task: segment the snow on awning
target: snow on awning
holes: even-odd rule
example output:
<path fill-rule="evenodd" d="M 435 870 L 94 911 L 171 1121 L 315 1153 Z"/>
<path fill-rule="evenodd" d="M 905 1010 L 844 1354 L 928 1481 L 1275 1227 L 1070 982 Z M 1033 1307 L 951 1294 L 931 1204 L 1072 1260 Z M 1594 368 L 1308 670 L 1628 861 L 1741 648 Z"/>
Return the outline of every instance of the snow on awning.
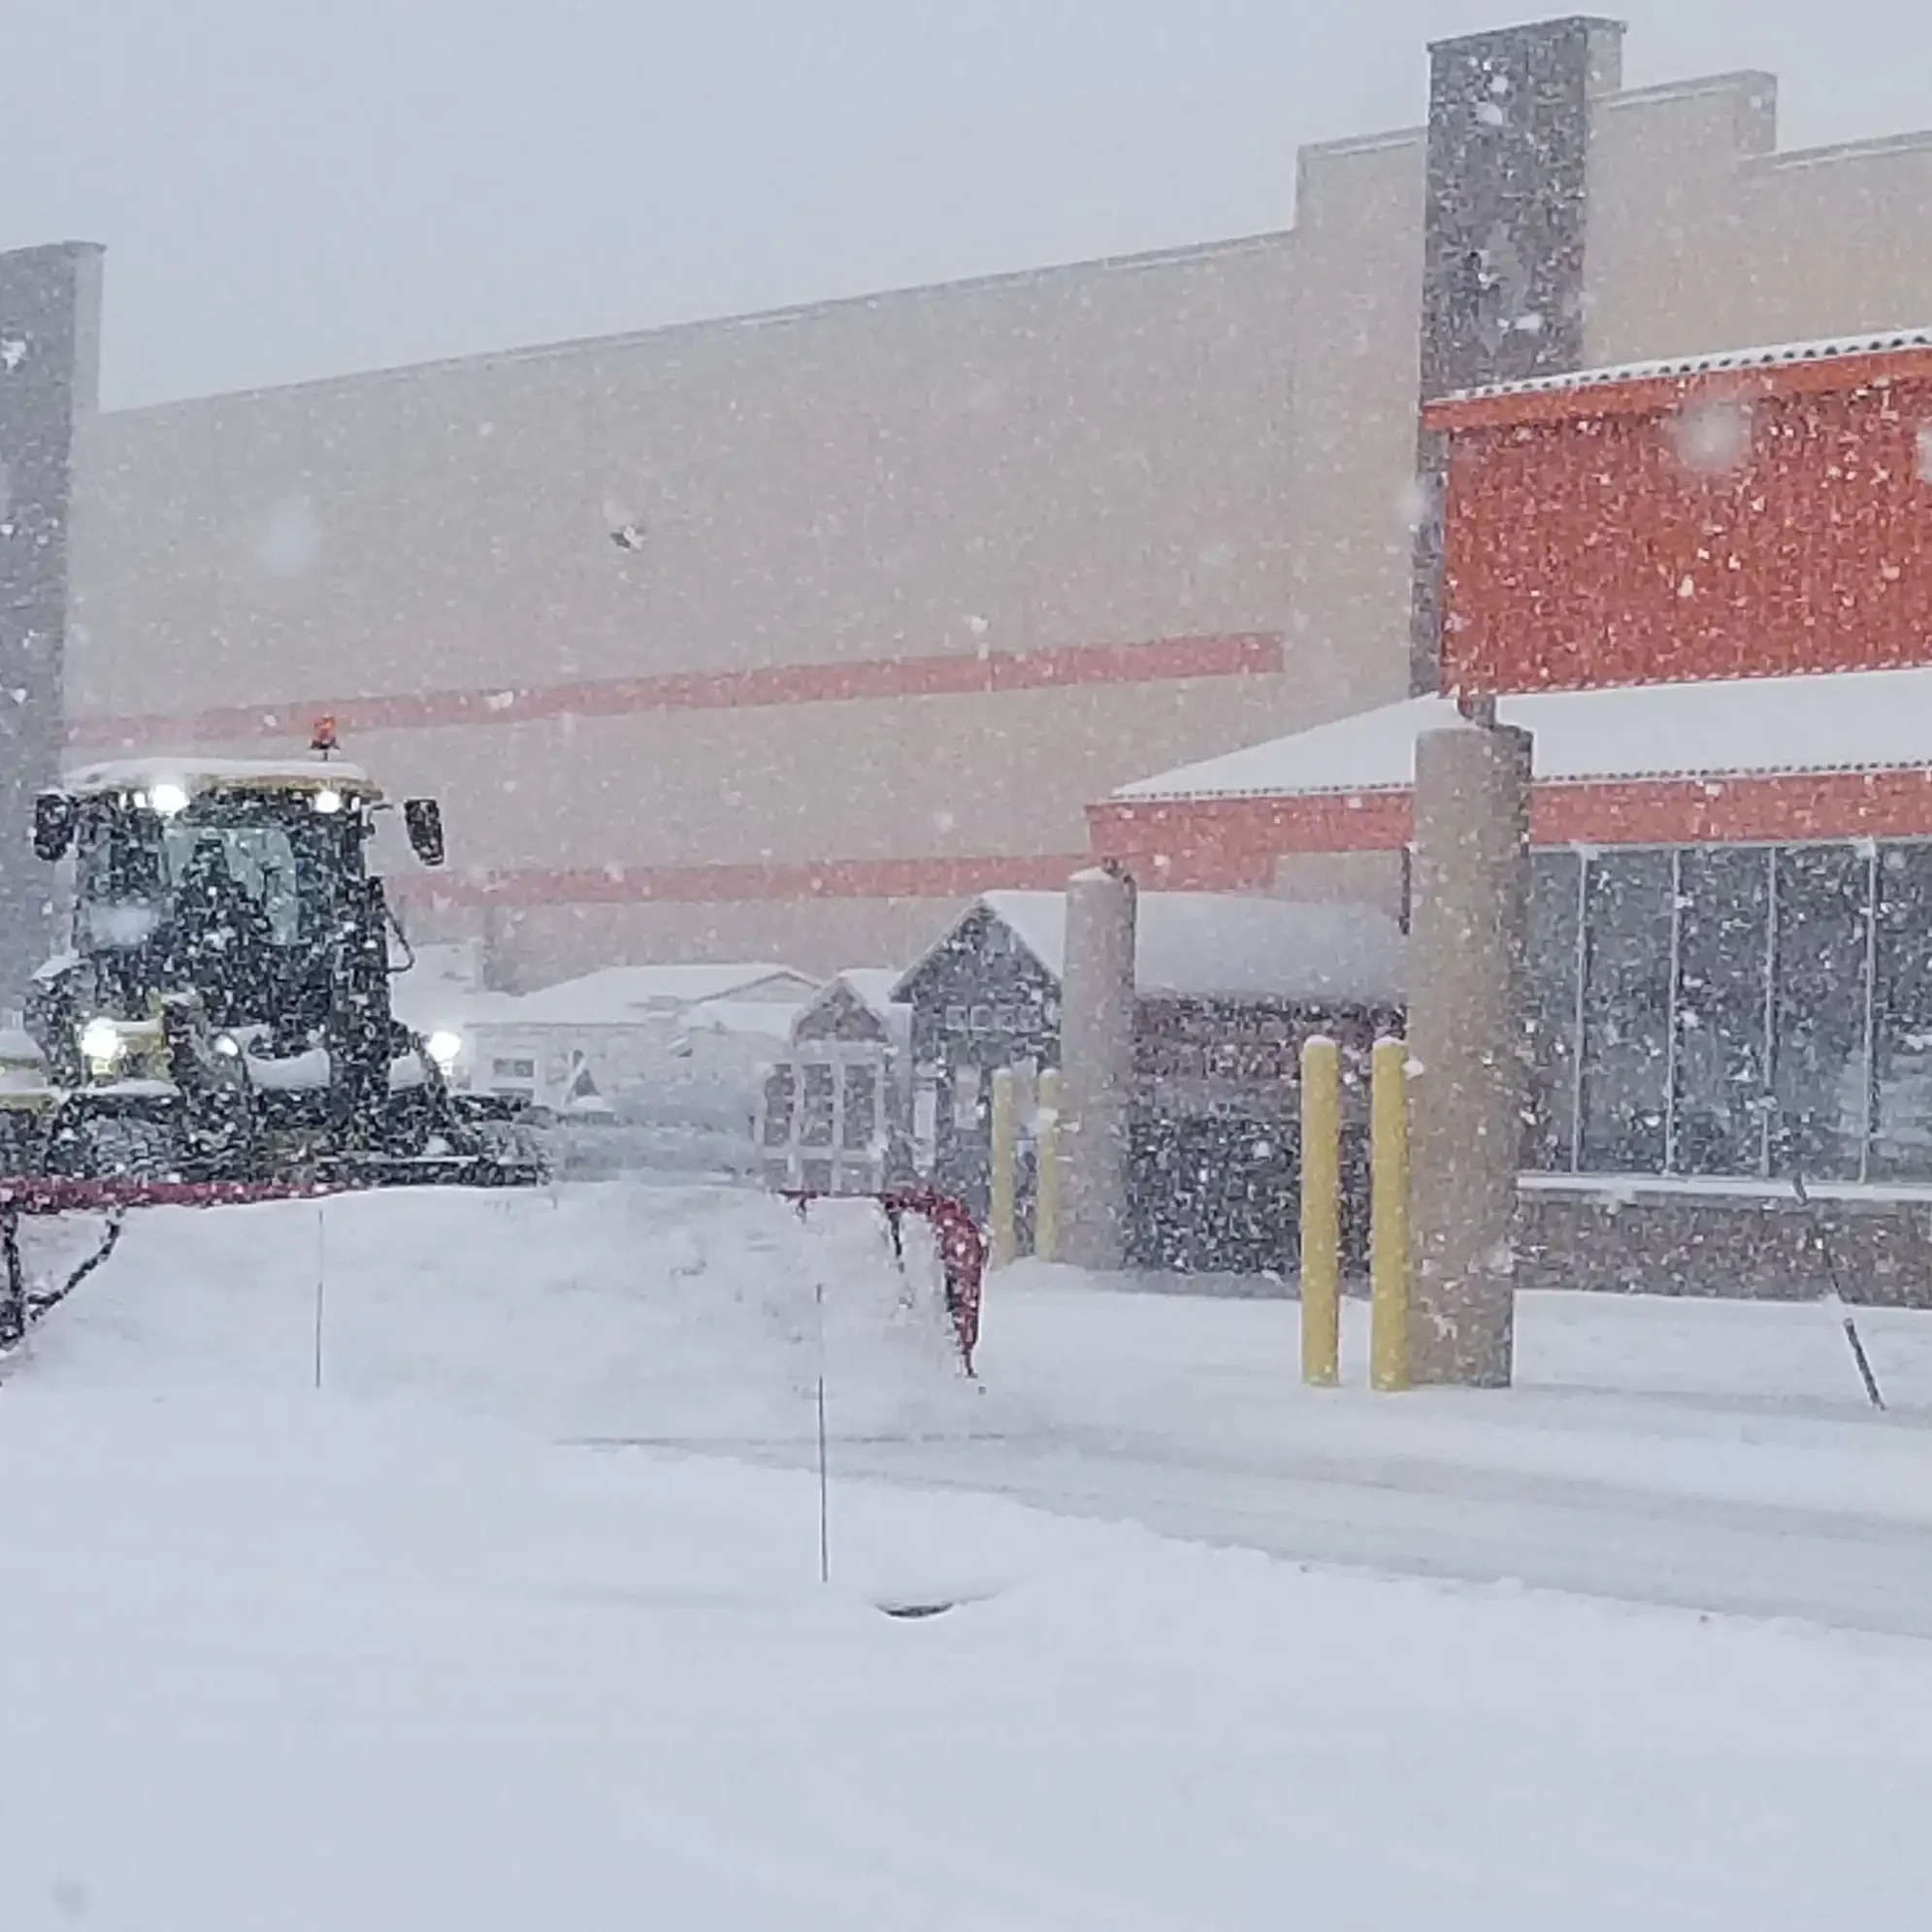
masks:
<path fill-rule="evenodd" d="M 1932 667 L 1505 696 L 1498 701 L 1498 718 L 1534 735 L 1534 775 L 1539 782 L 1573 783 L 1932 769 Z M 1424 732 L 1464 722 L 1449 698 L 1422 696 L 1134 782 L 1112 794 L 1117 802 L 1364 794 L 1403 791 L 1413 784 L 1416 738 Z"/>
<path fill-rule="evenodd" d="M 1159 891 L 1140 894 L 1136 907 L 1135 989 L 1144 998 L 1325 1000 L 1365 1005 L 1399 1005 L 1403 998 L 1403 938 L 1396 921 L 1378 907 L 1355 903 L 1287 901 L 1254 895 Z M 1064 975 L 1065 895 L 1041 892 L 993 892 L 980 901 L 1057 979 Z"/>
<path fill-rule="evenodd" d="M 1505 424 L 1539 413 L 1538 400 L 1554 405 L 1559 414 L 1654 402 L 1660 387 L 1686 398 L 1727 388 L 1743 393 L 1813 390 L 1851 386 L 1864 379 L 1889 380 L 1924 376 L 1932 346 L 1932 329 L 1909 328 L 1858 336 L 1820 339 L 1583 369 L 1450 392 L 1424 405 L 1425 426 L 1453 430 Z"/>

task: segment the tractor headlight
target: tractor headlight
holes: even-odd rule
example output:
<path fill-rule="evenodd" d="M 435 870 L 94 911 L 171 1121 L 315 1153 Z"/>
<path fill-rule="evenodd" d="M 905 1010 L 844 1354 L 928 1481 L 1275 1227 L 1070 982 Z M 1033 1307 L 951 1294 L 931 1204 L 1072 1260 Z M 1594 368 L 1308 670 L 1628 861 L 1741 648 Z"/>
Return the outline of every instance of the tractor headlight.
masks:
<path fill-rule="evenodd" d="M 166 817 L 176 816 L 186 809 L 190 801 L 186 788 L 177 783 L 162 780 L 151 788 L 148 801 L 151 807 L 157 814 Z"/>
<path fill-rule="evenodd" d="M 449 1030 L 438 1030 L 429 1034 L 424 1043 L 425 1051 L 438 1067 L 446 1074 L 453 1065 L 462 1052 L 463 1041 L 459 1034 Z"/>
<path fill-rule="evenodd" d="M 79 1044 L 82 1057 L 92 1067 L 103 1068 L 112 1066 L 125 1051 L 125 1042 L 119 1030 L 114 1021 L 105 1017 L 96 1017 L 85 1024 L 80 1031 Z"/>
<path fill-rule="evenodd" d="M 334 815 L 342 810 L 344 802 L 343 795 L 333 788 L 324 787 L 317 790 L 312 797 L 312 809 L 319 815 Z"/>

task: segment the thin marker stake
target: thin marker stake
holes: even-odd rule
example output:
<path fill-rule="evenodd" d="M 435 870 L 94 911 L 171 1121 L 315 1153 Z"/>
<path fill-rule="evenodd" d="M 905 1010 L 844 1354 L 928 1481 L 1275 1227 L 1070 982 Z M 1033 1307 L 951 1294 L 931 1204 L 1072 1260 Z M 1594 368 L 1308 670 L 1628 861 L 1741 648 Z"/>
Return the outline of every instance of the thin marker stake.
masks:
<path fill-rule="evenodd" d="M 314 1310 L 313 1360 L 314 1389 L 318 1392 L 323 1388 L 324 1359 L 323 1356 L 325 1275 L 325 1210 L 317 1206 L 317 1257 Z"/>
<path fill-rule="evenodd" d="M 1793 1172 L 1793 1190 L 1800 1205 L 1813 1210 L 1814 1229 L 1829 1285 L 1829 1299 L 1839 1310 L 1845 1334 L 1871 1406 L 1883 1414 L 1886 1406 L 1850 1306 L 1843 1294 L 1823 1218 L 1815 1211 L 1801 1173 Z"/>
<path fill-rule="evenodd" d="M 818 1331 L 818 1371 L 816 1389 L 816 1423 L 819 1490 L 819 1537 L 820 1576 L 822 1585 L 830 1582 L 829 1503 L 829 1481 L 825 1369 L 826 1359 L 825 1294 L 822 1282 L 815 1285 Z"/>

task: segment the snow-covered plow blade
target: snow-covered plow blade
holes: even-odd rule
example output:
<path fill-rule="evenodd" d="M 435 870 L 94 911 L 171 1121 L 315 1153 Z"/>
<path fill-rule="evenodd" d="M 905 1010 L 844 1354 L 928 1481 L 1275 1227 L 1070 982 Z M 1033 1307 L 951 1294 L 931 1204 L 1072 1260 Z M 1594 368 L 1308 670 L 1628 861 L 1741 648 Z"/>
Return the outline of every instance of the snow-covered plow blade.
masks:
<path fill-rule="evenodd" d="M 674 1189 L 606 1184 L 547 1191 L 359 1187 L 320 1179 L 208 1181 L 45 1176 L 0 1180 L 0 1358 L 90 1280 L 75 1318 L 99 1347 L 103 1328 L 150 1367 L 232 1349 L 260 1326 L 285 1320 L 288 1295 L 318 1297 L 325 1254 L 331 1305 L 357 1333 L 345 1350 L 368 1370 L 489 1387 L 508 1400 L 541 1399 L 552 1382 L 584 1387 L 554 1418 L 560 1429 L 616 1435 L 662 1427 L 699 1404 L 708 1421 L 741 1390 L 822 1352 L 825 1322 L 833 1324 L 833 1362 L 872 1361 L 880 1387 L 951 1364 L 941 1382 L 972 1370 L 985 1246 L 961 1205 L 926 1190 L 821 1201 L 728 1187 Z"/>
<path fill-rule="evenodd" d="M 257 1181 L 197 1182 L 137 1179 L 45 1178 L 0 1180 L 0 1353 L 18 1345 L 30 1327 L 53 1309 L 111 1256 L 119 1241 L 127 1212 L 136 1207 L 167 1205 L 204 1207 L 312 1196 L 326 1190 L 288 1183 Z M 49 1281 L 37 1284 L 29 1282 L 20 1232 L 26 1217 L 50 1217 L 71 1213 L 104 1217 L 105 1228 L 91 1250 Z"/>
<path fill-rule="evenodd" d="M 57 1176 L 0 1178 L 0 1354 L 19 1345 L 30 1328 L 61 1303 L 115 1252 L 130 1210 L 147 1207 L 213 1207 L 317 1198 L 383 1187 L 468 1185 L 476 1187 L 528 1185 L 529 1176 L 486 1162 L 426 1161 L 370 1163 L 367 1173 L 300 1180 L 250 1179 L 194 1180 L 123 1176 L 111 1178 Z M 78 1261 L 68 1261 L 46 1280 L 30 1280 L 23 1250 L 22 1224 L 29 1218 L 51 1219 L 68 1215 L 101 1218 L 103 1231 Z"/>

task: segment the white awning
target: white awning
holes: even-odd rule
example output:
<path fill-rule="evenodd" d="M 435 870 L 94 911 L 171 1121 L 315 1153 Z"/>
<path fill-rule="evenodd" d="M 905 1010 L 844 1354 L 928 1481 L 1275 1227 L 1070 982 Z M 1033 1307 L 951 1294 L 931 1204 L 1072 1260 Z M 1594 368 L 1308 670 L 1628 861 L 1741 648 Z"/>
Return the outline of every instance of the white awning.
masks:
<path fill-rule="evenodd" d="M 1498 719 L 1533 733 L 1535 778 L 1558 783 L 1932 768 L 1932 667 L 1749 679 L 1629 686 L 1502 697 Z M 1415 741 L 1422 733 L 1463 723 L 1453 700 L 1423 696 L 1133 782 L 1112 795 L 1122 802 L 1403 791 L 1413 783 Z"/>

